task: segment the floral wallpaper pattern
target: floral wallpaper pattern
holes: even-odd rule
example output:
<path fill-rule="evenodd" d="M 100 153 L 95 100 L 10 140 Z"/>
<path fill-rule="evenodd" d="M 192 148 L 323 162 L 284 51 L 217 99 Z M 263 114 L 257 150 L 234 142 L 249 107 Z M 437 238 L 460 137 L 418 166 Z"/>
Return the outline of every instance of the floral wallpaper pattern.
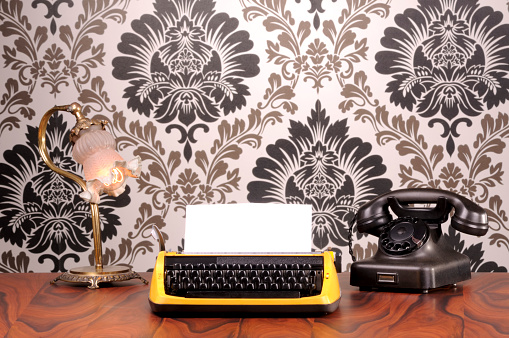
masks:
<path fill-rule="evenodd" d="M 214 1 L 158 1 L 155 5 L 155 15 L 144 14 L 139 20 L 133 21 L 132 26 L 135 33 L 124 33 L 118 48 L 121 53 L 129 56 L 119 56 L 113 59 L 113 76 L 118 79 L 129 81 L 124 91 L 124 97 L 128 99 L 128 108 L 145 115 L 154 117 L 157 122 L 167 126 L 165 130 L 168 134 L 173 130 L 180 133 L 180 143 L 184 143 L 184 156 L 187 161 L 191 160 L 192 153 L 191 144 L 196 142 L 195 132 L 199 129 L 208 132 L 208 125 L 216 121 L 222 115 L 227 115 L 245 106 L 246 102 L 245 96 L 250 94 L 248 88 L 243 82 L 243 78 L 256 76 L 259 72 L 259 57 L 255 54 L 247 53 L 254 47 L 247 31 L 238 30 L 238 20 L 230 17 L 225 13 L 214 14 Z"/>
<path fill-rule="evenodd" d="M 472 121 L 468 117 L 481 115 L 485 110 L 497 107 L 509 98 L 509 79 L 506 77 L 509 63 L 509 38 L 506 33 L 509 29 L 509 25 L 501 23 L 504 15 L 488 6 L 481 6 L 475 1 L 426 1 L 420 0 L 417 8 L 411 8 L 395 16 L 395 22 L 399 28 L 391 27 L 387 28 L 380 44 L 387 49 L 376 53 L 376 70 L 383 74 L 392 75 L 392 81 L 387 83 L 387 91 L 391 93 L 390 101 L 394 104 L 410 111 L 416 110 L 421 117 L 432 118 L 428 123 L 430 128 L 439 123 L 444 130 L 442 137 L 447 138 L 446 148 L 450 156 L 455 151 L 454 138 L 459 137 L 458 129 L 461 124 L 472 125 Z"/>
<path fill-rule="evenodd" d="M 348 224 L 359 207 L 378 195 L 397 188 L 428 187 L 454 191 L 480 204 L 488 212 L 490 229 L 484 237 L 469 236 L 443 225 L 449 244 L 470 257 L 473 271 L 508 271 L 509 244 L 506 182 L 509 93 L 509 3 L 484 0 L 412 0 L 403 2 L 387 0 L 269 0 L 214 1 L 210 0 L 57 0 L 42 1 L 0 0 L 0 20 L 2 75 L 0 95 L 0 272 L 56 272 L 94 263 L 90 208 L 78 196 L 80 187 L 48 169 L 37 150 L 38 125 L 43 114 L 53 106 L 81 102 L 86 116 L 109 121 L 108 128 L 117 140 L 117 149 L 126 159 L 138 154 L 144 162 L 141 177 L 128 180 L 126 192 L 117 198 L 104 196 L 100 205 L 104 264 L 124 264 L 138 271 L 151 271 L 158 246 L 150 234 L 153 225 L 160 229 L 170 250 L 185 250 L 185 207 L 192 204 L 263 202 L 312 204 L 311 251 L 331 248 L 342 255 L 344 269 L 349 269 Z M 46 141 L 52 160 L 63 169 L 82 176 L 82 169 L 72 158 L 68 135 L 75 119 L 62 111 L 50 119 Z M 361 260 L 377 251 L 377 238 L 354 232 L 352 253 Z"/>
<path fill-rule="evenodd" d="M 384 192 L 389 191 L 392 185 L 391 181 L 380 177 L 387 172 L 380 155 L 371 155 L 371 144 L 360 141 L 361 139 L 348 137 L 348 128 L 346 119 L 332 123 L 318 100 L 306 124 L 291 120 L 288 137 L 278 140 L 273 144 L 267 146 L 267 153 L 271 158 L 262 157 L 257 160 L 257 165 L 253 171 L 254 175 L 261 180 L 248 183 L 248 200 L 253 202 L 311 204 L 313 212 L 312 236 L 314 245 L 318 249 L 325 250 L 329 247 L 344 247 L 348 245 L 348 234 L 349 222 L 353 219 L 355 212 L 360 206 Z"/>

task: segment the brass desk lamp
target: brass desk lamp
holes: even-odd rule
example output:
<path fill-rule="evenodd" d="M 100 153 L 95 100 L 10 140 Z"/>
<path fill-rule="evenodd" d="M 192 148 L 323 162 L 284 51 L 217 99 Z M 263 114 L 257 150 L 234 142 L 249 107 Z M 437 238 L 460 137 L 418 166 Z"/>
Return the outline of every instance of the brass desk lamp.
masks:
<path fill-rule="evenodd" d="M 87 118 L 83 115 L 81 107 L 77 102 L 69 105 L 56 106 L 46 112 L 40 123 L 38 135 L 38 148 L 43 160 L 49 168 L 57 173 L 78 183 L 84 191 L 79 196 L 90 203 L 93 232 L 95 266 L 89 266 L 74 268 L 62 274 L 50 282 L 54 283 L 59 280 L 78 283 L 90 283 L 89 288 L 94 289 L 99 288 L 99 282 L 106 282 L 123 281 L 136 278 L 147 284 L 149 283 L 137 273 L 127 267 L 119 266 L 103 266 L 102 257 L 101 231 L 98 204 L 102 193 L 106 193 L 111 196 L 117 196 L 124 192 L 127 176 L 138 177 L 141 171 L 141 160 L 138 155 L 132 161 L 126 162 L 115 150 L 115 140 L 111 134 L 105 130 L 106 121 L 99 121 Z M 56 166 L 50 158 L 46 146 L 46 130 L 50 117 L 58 111 L 64 111 L 72 113 L 76 118 L 76 124 L 70 134 L 70 140 L 74 145 L 72 154 L 74 159 L 83 166 L 85 180 L 74 174 L 63 170 Z"/>

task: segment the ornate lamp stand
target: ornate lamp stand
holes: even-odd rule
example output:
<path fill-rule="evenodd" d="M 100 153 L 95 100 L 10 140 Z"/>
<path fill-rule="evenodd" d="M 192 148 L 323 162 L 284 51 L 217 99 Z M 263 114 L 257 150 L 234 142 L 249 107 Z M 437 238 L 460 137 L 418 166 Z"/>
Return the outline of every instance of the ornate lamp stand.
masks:
<path fill-rule="evenodd" d="M 50 282 L 54 283 L 59 280 L 78 283 L 91 283 L 87 288 L 94 289 L 99 288 L 99 283 L 104 282 L 108 282 L 123 281 L 133 279 L 140 279 L 143 283 L 148 284 L 148 281 L 143 278 L 137 273 L 127 267 L 119 266 L 103 266 L 102 257 L 101 231 L 98 205 L 92 197 L 90 203 L 94 246 L 95 262 L 95 266 L 89 266 L 74 268 L 62 274 Z M 38 148 L 43 160 L 50 169 L 61 175 L 74 181 L 81 186 L 84 192 L 90 192 L 90 187 L 85 180 L 74 174 L 63 170 L 56 166 L 50 158 L 46 146 L 46 129 L 50 118 L 56 111 L 64 111 L 72 113 L 76 118 L 77 122 L 70 136 L 72 141 L 75 141 L 80 131 L 88 128 L 93 125 L 100 125 L 104 131 L 105 121 L 98 121 L 85 118 L 81 111 L 81 106 L 75 102 L 69 105 L 56 106 L 46 112 L 41 121 L 38 134 Z"/>

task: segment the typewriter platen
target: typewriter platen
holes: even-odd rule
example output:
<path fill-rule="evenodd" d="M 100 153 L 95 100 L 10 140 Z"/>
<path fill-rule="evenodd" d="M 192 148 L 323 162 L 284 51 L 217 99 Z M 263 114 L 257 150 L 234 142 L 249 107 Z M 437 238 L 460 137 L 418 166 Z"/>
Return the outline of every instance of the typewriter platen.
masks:
<path fill-rule="evenodd" d="M 150 306 L 154 312 L 186 313 L 195 312 L 208 312 L 229 313 L 233 312 L 256 313 L 306 313 L 325 314 L 335 311 L 339 305 L 340 293 L 336 267 L 340 265 L 340 256 L 335 261 L 333 251 L 317 253 L 293 254 L 188 254 L 161 251 L 158 255 L 152 278 L 149 298 Z"/>

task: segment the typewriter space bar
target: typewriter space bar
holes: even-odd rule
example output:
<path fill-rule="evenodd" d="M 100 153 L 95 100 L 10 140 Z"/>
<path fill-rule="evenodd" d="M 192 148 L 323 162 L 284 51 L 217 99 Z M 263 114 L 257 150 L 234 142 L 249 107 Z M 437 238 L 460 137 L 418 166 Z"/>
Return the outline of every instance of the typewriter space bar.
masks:
<path fill-rule="evenodd" d="M 188 298 L 300 298 L 300 292 L 298 291 L 257 291 L 244 291 L 240 290 L 222 291 L 216 291 L 212 290 L 208 291 L 196 290 L 187 290 L 185 297 Z"/>

